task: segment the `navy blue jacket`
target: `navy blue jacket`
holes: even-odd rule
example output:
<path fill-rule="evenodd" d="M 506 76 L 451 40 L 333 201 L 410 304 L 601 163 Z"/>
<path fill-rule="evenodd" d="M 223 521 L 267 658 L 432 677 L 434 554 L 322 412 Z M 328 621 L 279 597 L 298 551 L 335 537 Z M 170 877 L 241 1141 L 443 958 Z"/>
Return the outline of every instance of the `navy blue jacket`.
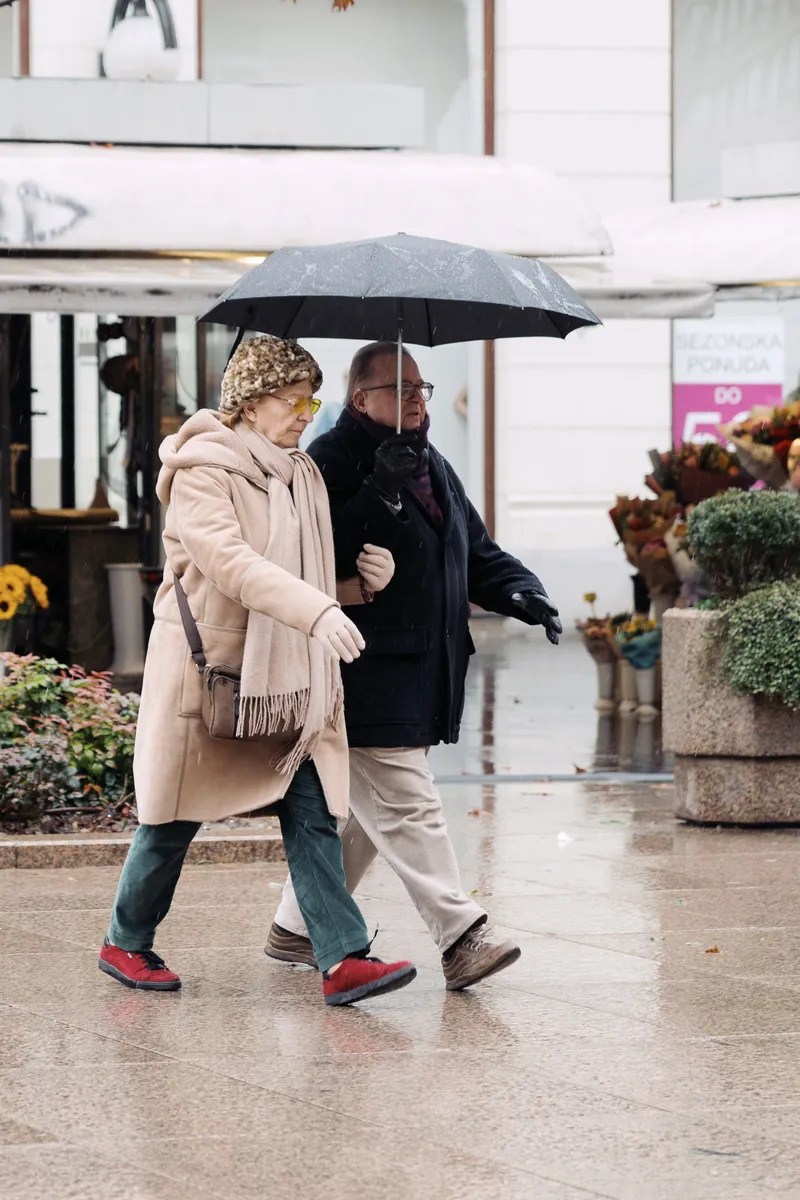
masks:
<path fill-rule="evenodd" d="M 342 664 L 347 732 L 351 746 L 417 747 L 457 741 L 463 711 L 468 660 L 474 649 L 468 626 L 471 602 L 490 612 L 526 619 L 510 598 L 515 591 L 542 591 L 539 580 L 516 559 L 502 551 L 491 538 L 450 464 L 431 446 L 429 451 L 432 486 L 444 518 L 441 531 L 408 488 L 402 489 L 402 511 L 395 516 L 369 481 L 377 443 L 346 410 L 334 428 L 313 442 L 308 451 L 321 470 L 330 497 L 338 579 L 352 578 L 357 572 L 356 559 L 366 542 L 389 548 L 396 561 L 396 573 L 388 587 L 369 604 L 345 609 L 365 637 L 366 649 L 354 664 Z"/>

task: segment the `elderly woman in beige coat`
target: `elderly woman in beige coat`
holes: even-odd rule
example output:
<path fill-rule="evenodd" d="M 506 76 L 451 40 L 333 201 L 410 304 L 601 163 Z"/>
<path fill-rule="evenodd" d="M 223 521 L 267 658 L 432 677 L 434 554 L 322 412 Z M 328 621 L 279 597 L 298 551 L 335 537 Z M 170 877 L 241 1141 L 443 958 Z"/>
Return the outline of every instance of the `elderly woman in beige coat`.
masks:
<path fill-rule="evenodd" d="M 318 365 L 298 344 L 269 337 L 256 337 L 239 346 L 225 371 L 219 414 L 202 410 L 162 444 L 158 496 L 167 507 L 164 536 L 166 566 L 148 650 L 133 770 L 140 823 L 121 874 L 107 938 L 100 954 L 100 968 L 129 987 L 163 990 L 180 988 L 180 980 L 152 950 L 156 928 L 168 913 L 188 847 L 203 822 L 275 806 L 297 895 L 321 971 L 326 1004 L 342 1004 L 404 986 L 416 975 L 410 963 L 385 964 L 371 957 L 365 921 L 346 889 L 336 819 L 348 814 L 348 751 L 343 721 L 340 659 L 350 663 L 363 649 L 362 635 L 337 605 L 332 531 L 326 491 L 317 467 L 296 445 L 319 405 L 313 397 L 323 381 Z M 193 658 L 179 603 L 181 587 L 207 663 L 240 673 L 237 736 L 211 737 L 203 712 L 204 678 Z M 367 545 L 358 564 L 363 580 L 374 591 L 386 585 L 393 569 L 390 554 Z"/>

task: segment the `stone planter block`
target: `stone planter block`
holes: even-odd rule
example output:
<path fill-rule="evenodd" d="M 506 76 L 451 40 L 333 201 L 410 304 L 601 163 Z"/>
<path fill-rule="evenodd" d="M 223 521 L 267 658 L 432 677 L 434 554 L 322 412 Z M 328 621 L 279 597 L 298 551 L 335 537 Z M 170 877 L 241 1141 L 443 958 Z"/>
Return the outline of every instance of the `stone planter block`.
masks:
<path fill-rule="evenodd" d="M 665 749 L 683 756 L 765 758 L 800 757 L 800 714 L 781 704 L 761 698 L 734 695 L 722 680 L 720 672 L 721 650 L 709 645 L 709 636 L 722 618 L 711 612 L 672 609 L 664 615 L 662 660 L 663 678 L 663 739 Z"/>
<path fill-rule="evenodd" d="M 677 757 L 675 761 L 675 777 L 677 804 L 675 815 L 679 818 L 702 823 L 756 825 L 780 823 L 800 824 L 800 773 L 798 760 L 789 758 L 721 757 L 693 758 Z"/>

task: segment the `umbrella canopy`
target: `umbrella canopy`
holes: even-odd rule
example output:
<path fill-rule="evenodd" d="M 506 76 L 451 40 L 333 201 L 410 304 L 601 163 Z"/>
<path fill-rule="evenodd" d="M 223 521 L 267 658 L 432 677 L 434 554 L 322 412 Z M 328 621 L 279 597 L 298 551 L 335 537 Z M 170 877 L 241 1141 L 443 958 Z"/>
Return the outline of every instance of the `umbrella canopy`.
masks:
<path fill-rule="evenodd" d="M 442 241 L 400 234 L 372 240 L 305 248 L 290 247 L 279 250 L 241 278 L 202 319 L 289 338 L 311 337 L 368 340 L 400 340 L 426 346 L 514 337 L 564 337 L 578 327 L 601 323 L 595 314 L 552 268 L 540 262 Z"/>

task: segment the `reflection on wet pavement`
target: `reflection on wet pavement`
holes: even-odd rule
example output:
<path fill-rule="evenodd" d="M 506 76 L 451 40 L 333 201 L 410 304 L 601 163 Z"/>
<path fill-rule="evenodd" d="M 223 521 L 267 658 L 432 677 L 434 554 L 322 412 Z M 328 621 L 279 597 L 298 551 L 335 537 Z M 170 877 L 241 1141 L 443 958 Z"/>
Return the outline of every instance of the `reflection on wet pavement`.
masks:
<path fill-rule="evenodd" d="M 325 1010 L 316 973 L 268 961 L 261 950 L 285 874 L 279 865 L 187 867 L 157 946 L 185 981 L 181 994 L 128 993 L 96 969 L 118 871 L 114 868 L 0 872 L 0 1195 L 6 1200 L 76 1197 L 82 1200 L 261 1200 L 265 1196 L 328 1200 L 396 1196 L 442 1200 L 747 1200 L 800 1194 L 800 830 L 705 830 L 673 821 L 671 785 L 570 783 L 479 785 L 464 780 L 441 789 L 465 887 L 485 905 L 498 929 L 519 940 L 523 953 L 517 965 L 464 995 L 446 994 L 437 951 L 396 876 L 379 860 L 361 885 L 358 897 L 371 928 L 379 924 L 378 954 L 412 956 L 420 970 L 413 987 L 350 1011 Z M 500 725 L 498 763 L 520 769 L 527 751 Z M 572 736 L 563 716 L 550 727 Z"/>
<path fill-rule="evenodd" d="M 660 721 L 641 722 L 633 715 L 600 715 L 595 711 L 596 681 L 595 666 L 577 636 L 568 632 L 557 647 L 550 646 L 540 629 L 533 630 L 515 622 L 481 618 L 471 624 L 477 652 L 470 665 L 461 738 L 457 745 L 436 747 L 430 758 L 438 778 L 452 779 L 467 775 L 573 775 L 577 771 L 653 774 L 672 771 L 672 757 L 662 754 Z"/>

